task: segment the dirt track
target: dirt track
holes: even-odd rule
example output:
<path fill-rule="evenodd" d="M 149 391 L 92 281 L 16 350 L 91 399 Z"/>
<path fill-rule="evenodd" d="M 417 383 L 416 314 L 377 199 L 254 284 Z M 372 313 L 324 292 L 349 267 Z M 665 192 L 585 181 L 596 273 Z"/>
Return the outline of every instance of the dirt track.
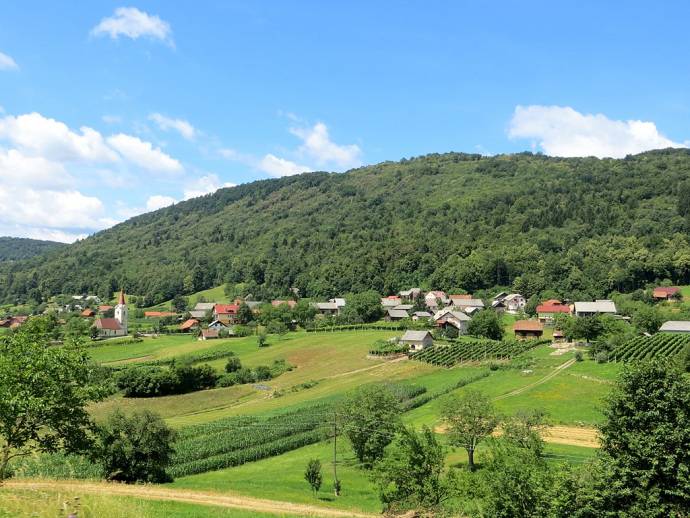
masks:
<path fill-rule="evenodd" d="M 563 426 L 552 426 L 545 430 L 542 436 L 545 442 L 593 448 L 598 448 L 600 445 L 596 429 L 592 428 Z"/>
<path fill-rule="evenodd" d="M 81 494 L 87 493 L 117 496 L 127 496 L 150 500 L 183 502 L 204 505 L 248 510 L 279 515 L 290 515 L 316 517 L 344 517 L 369 518 L 377 515 L 363 513 L 288 502 L 261 499 L 237 495 L 228 495 L 175 489 L 158 486 L 150 486 L 74 481 L 9 481 L 0 487 L 0 493 L 3 488 L 14 489 L 60 491 Z"/>

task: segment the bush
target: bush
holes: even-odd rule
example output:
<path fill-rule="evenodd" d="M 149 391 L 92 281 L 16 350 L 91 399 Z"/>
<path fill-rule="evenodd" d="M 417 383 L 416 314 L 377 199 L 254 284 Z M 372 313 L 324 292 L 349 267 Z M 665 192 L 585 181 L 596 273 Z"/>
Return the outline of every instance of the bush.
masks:
<path fill-rule="evenodd" d="M 606 363 L 608 360 L 608 353 L 604 351 L 597 353 L 595 358 L 597 363 L 602 364 L 602 363 Z"/>
<path fill-rule="evenodd" d="M 184 393 L 211 388 L 216 385 L 217 377 L 212 367 L 208 365 L 197 366 L 183 365 L 169 368 L 155 367 L 138 367 L 126 369 L 118 374 L 117 381 L 117 387 L 124 392 L 125 397 L 155 397 L 167 395 Z"/>
<path fill-rule="evenodd" d="M 228 373 L 232 373 L 237 371 L 242 368 L 242 365 L 240 359 L 236 357 L 230 357 L 227 362 L 225 366 L 225 371 Z"/>
<path fill-rule="evenodd" d="M 583 360 L 583 355 L 581 351 L 576 351 L 574 356 L 576 361 L 578 362 L 582 362 Z"/>
<path fill-rule="evenodd" d="M 262 364 L 261 366 L 257 366 L 254 370 L 253 376 L 256 381 L 262 381 L 269 380 L 273 377 L 272 375 L 271 368 Z"/>
<path fill-rule="evenodd" d="M 166 482 L 171 480 L 166 471 L 173 453 L 172 443 L 175 437 L 175 432 L 167 426 L 159 416 L 149 411 L 145 410 L 126 416 L 119 411 L 114 412 L 97 431 L 99 442 L 95 455 L 103 466 L 103 472 L 106 479 L 127 482 Z"/>

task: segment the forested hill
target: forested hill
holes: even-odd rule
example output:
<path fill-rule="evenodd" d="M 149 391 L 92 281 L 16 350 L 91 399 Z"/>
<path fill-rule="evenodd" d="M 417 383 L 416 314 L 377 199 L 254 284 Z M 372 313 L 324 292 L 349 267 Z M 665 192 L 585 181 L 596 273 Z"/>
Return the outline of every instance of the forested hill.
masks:
<path fill-rule="evenodd" d="M 29 258 L 65 246 L 63 243 L 49 241 L 24 238 L 4 237 L 0 237 L 0 262 L 5 261 L 9 261 Z"/>
<path fill-rule="evenodd" d="M 284 296 L 290 287 L 299 287 L 303 296 L 321 297 L 373 289 L 385 294 L 410 286 L 470 291 L 510 285 L 528 295 L 549 289 L 566 296 L 581 298 L 601 296 L 612 290 L 629 291 L 663 278 L 676 283 L 690 283 L 690 151 L 662 150 L 616 160 L 550 158 L 530 153 L 490 157 L 452 153 L 431 155 L 366 167 L 343 174 L 313 173 L 240 185 L 137 217 L 51 254 L 51 261 L 33 259 L 0 265 L 0 300 L 36 299 L 58 293 L 94 292 L 103 295 L 124 285 L 130 293 L 145 294 L 156 303 L 180 292 L 189 293 L 223 283 L 246 283 L 254 297 Z"/>

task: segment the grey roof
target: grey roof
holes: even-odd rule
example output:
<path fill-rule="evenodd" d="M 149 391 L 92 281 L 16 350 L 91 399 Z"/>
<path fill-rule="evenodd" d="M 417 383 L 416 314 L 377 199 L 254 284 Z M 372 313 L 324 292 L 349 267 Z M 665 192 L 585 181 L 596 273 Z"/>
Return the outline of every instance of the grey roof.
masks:
<path fill-rule="evenodd" d="M 381 301 L 381 305 L 385 307 L 395 307 L 399 305 L 399 301 L 397 300 L 390 299 L 386 298 L 382 298 Z"/>
<path fill-rule="evenodd" d="M 396 309 L 389 309 L 387 312 L 388 316 L 392 317 L 393 318 L 408 318 L 409 316 L 407 312 L 408 311 Z"/>
<path fill-rule="evenodd" d="M 690 321 L 667 321 L 661 326 L 660 331 L 663 332 L 686 332 L 690 333 Z"/>
<path fill-rule="evenodd" d="M 214 302 L 199 302 L 195 305 L 194 310 L 201 311 L 207 311 L 214 308 L 215 304 Z"/>
<path fill-rule="evenodd" d="M 504 300 L 509 301 L 514 299 L 520 297 L 524 298 L 521 294 L 517 293 L 512 293 L 505 296 Z"/>
<path fill-rule="evenodd" d="M 204 318 L 206 315 L 207 311 L 205 310 L 198 310 L 194 309 L 196 310 L 192 310 L 188 313 L 190 313 L 191 317 L 196 318 Z"/>
<path fill-rule="evenodd" d="M 427 335 L 431 335 L 429 331 L 419 331 L 409 330 L 401 337 L 401 341 L 421 341 L 425 339 Z"/>
<path fill-rule="evenodd" d="M 593 302 L 575 302 L 575 313 L 616 313 L 616 307 L 614 302 L 610 300 L 597 300 Z"/>
<path fill-rule="evenodd" d="M 391 309 L 398 310 L 408 311 L 412 309 L 413 309 L 414 305 L 410 304 L 402 304 L 398 305 Z"/>
<path fill-rule="evenodd" d="M 467 315 L 460 311 L 453 311 L 447 308 L 438 312 L 433 316 L 434 320 L 438 320 L 442 318 L 447 314 L 449 314 L 456 319 L 460 321 L 469 321 L 472 319 Z"/>
<path fill-rule="evenodd" d="M 333 299 L 329 299 L 329 302 L 336 304 L 339 307 L 344 307 L 346 304 L 346 300 L 343 298 L 331 298 Z"/>
<path fill-rule="evenodd" d="M 337 304 L 334 302 L 319 302 L 314 305 L 320 310 L 337 310 L 338 308 Z"/>
<path fill-rule="evenodd" d="M 417 311 L 413 313 L 415 316 L 423 318 L 427 318 L 432 317 L 432 314 L 430 312 L 424 311 Z"/>
<path fill-rule="evenodd" d="M 485 303 L 480 299 L 456 299 L 453 301 L 453 305 L 459 307 L 478 307 L 483 308 Z"/>

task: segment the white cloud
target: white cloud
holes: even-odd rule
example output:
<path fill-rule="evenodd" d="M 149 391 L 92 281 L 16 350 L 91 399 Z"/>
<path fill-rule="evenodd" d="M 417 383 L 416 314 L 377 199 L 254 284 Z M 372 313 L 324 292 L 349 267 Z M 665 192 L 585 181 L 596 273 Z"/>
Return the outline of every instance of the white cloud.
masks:
<path fill-rule="evenodd" d="M 15 70 L 19 68 L 17 64 L 14 59 L 10 56 L 4 53 L 0 52 L 0 70 Z"/>
<path fill-rule="evenodd" d="M 131 162 L 138 166 L 148 170 L 174 174 L 182 172 L 183 168 L 180 162 L 166 154 L 158 148 L 154 148 L 150 142 L 143 141 L 136 137 L 120 133 L 112 136 L 107 139 L 108 143 L 124 157 Z"/>
<path fill-rule="evenodd" d="M 169 24 L 157 16 L 148 14 L 133 7 L 121 7 L 116 9 L 113 16 L 104 18 L 91 30 L 91 34 L 95 36 L 102 36 L 106 35 L 113 39 L 117 39 L 120 36 L 125 36 L 135 40 L 142 36 L 160 40 L 165 42 L 172 46 L 173 44 L 171 28 Z"/>
<path fill-rule="evenodd" d="M 196 137 L 197 131 L 188 121 L 181 119 L 175 119 L 167 117 L 159 113 L 152 113 L 149 117 L 149 119 L 155 122 L 161 130 L 166 131 L 171 129 L 177 131 L 181 136 L 187 140 L 192 140 Z"/>
<path fill-rule="evenodd" d="M 272 154 L 266 154 L 260 161 L 257 167 L 262 171 L 272 176 L 276 177 L 289 176 L 312 171 L 308 166 L 300 165 L 289 160 L 277 157 Z"/>
<path fill-rule="evenodd" d="M 185 200 L 205 195 L 214 192 L 223 187 L 233 187 L 237 185 L 229 182 L 222 183 L 217 174 L 209 174 L 197 179 L 196 181 L 188 183 L 185 187 L 183 194 Z"/>
<path fill-rule="evenodd" d="M 169 206 L 176 202 L 175 198 L 169 196 L 161 195 L 153 195 L 148 198 L 146 205 L 146 211 L 152 211 Z"/>
<path fill-rule="evenodd" d="M 101 134 L 94 129 L 84 126 L 80 128 L 81 134 L 71 131 L 67 125 L 54 119 L 45 117 L 37 112 L 16 116 L 6 116 L 0 119 L 0 138 L 8 141 L 27 154 L 44 157 L 49 159 L 63 161 L 89 161 L 114 162 L 118 160 L 117 154 L 107 146 Z"/>
<path fill-rule="evenodd" d="M 525 138 L 533 140 L 546 154 L 554 156 L 590 156 L 619 158 L 653 149 L 673 147 L 688 147 L 688 143 L 678 143 L 669 139 L 659 132 L 655 124 L 651 122 L 636 120 L 612 120 L 601 114 L 582 114 L 569 107 L 531 105 L 533 106 L 517 106 L 510 123 L 508 134 L 511 139 Z"/>
<path fill-rule="evenodd" d="M 46 189 L 64 188 L 73 186 L 74 180 L 66 171 L 62 164 L 40 157 L 25 156 L 16 149 L 0 150 L 0 189 L 11 186 L 18 187 L 30 187 L 38 185 Z"/>
<path fill-rule="evenodd" d="M 114 115 L 104 115 L 100 118 L 107 124 L 118 124 L 122 122 L 122 118 L 120 116 Z"/>
<path fill-rule="evenodd" d="M 300 128 L 296 127 L 290 128 L 290 132 L 294 135 L 302 139 L 303 143 L 299 149 L 300 153 L 316 161 L 319 166 L 333 164 L 340 168 L 347 169 L 361 165 L 361 149 L 356 144 L 344 145 L 339 145 L 330 140 L 327 126 L 323 123 L 319 122 L 310 128 Z"/>

